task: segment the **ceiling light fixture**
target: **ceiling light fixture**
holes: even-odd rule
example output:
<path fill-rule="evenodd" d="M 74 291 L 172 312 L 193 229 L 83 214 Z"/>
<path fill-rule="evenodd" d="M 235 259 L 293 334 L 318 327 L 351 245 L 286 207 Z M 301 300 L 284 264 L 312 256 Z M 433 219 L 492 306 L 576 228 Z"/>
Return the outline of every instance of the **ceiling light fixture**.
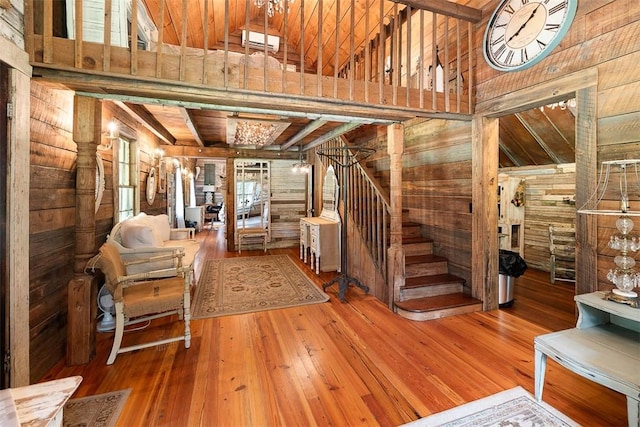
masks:
<path fill-rule="evenodd" d="M 565 110 L 568 108 L 571 110 L 576 108 L 577 104 L 575 98 L 570 98 L 572 99 L 564 100 L 560 100 L 562 101 L 552 103 L 542 106 L 539 107 L 542 112 L 546 108 L 548 108 L 553 109 L 558 108 L 561 110 Z"/>
<path fill-rule="evenodd" d="M 255 147 L 260 148 L 264 146 L 273 144 L 277 138 L 291 123 L 280 121 L 263 120 L 253 119 L 247 119 L 234 116 L 227 118 L 227 140 L 229 144 Z"/>
<path fill-rule="evenodd" d="M 299 148 L 299 162 L 294 164 L 292 167 L 292 172 L 296 174 L 300 173 L 307 174 L 311 171 L 311 167 L 312 165 L 306 162 L 303 158 L 303 153 L 302 148 Z"/>
<path fill-rule="evenodd" d="M 276 12 L 282 14 L 284 13 L 285 5 L 287 0 L 254 0 L 255 5 L 259 8 L 262 8 L 266 3 L 267 7 L 267 15 L 272 18 Z M 288 0 L 292 5 L 295 0 Z"/>

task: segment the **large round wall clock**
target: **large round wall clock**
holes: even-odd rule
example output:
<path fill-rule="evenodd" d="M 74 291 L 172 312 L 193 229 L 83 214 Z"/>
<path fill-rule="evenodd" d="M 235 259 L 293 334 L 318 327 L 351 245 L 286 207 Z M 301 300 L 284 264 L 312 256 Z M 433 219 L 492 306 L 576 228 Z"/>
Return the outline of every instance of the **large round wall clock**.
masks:
<path fill-rule="evenodd" d="M 483 51 L 486 61 L 492 68 L 502 71 L 516 71 L 525 69 L 539 62 L 555 48 L 566 34 L 575 16 L 578 0 L 502 0 L 489 20 L 484 36 Z"/>

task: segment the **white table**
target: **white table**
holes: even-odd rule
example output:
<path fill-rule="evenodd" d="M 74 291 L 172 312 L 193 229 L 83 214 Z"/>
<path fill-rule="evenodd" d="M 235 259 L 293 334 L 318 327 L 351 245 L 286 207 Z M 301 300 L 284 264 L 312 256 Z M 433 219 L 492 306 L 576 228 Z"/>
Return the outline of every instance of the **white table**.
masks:
<path fill-rule="evenodd" d="M 45 427 L 57 427 L 62 426 L 64 405 L 77 388 L 82 380 L 81 376 L 76 376 L 10 389 L 0 390 L 0 425 L 4 427 L 22 426 Z"/>
<path fill-rule="evenodd" d="M 575 328 L 542 335 L 535 338 L 535 398 L 541 402 L 542 397 L 547 356 L 564 367 L 586 378 L 626 395 L 627 399 L 628 426 L 640 427 L 639 413 L 640 405 L 640 309 L 603 299 L 605 292 L 596 292 L 588 294 L 578 295 L 575 298 L 579 312 L 579 317 Z"/>

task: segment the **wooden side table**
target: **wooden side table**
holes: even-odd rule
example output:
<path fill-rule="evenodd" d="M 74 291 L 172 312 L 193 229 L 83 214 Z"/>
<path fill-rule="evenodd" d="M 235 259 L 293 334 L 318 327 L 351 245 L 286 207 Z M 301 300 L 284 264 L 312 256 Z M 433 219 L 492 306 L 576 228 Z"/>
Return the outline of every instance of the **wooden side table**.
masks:
<path fill-rule="evenodd" d="M 628 426 L 640 427 L 639 411 L 640 407 L 640 309 L 603 299 L 604 291 L 574 296 L 579 312 L 579 317 L 575 328 L 538 336 L 534 339 L 535 351 L 535 398 L 540 401 L 542 397 L 547 356 L 564 367 L 584 377 L 623 394 L 627 396 Z"/>

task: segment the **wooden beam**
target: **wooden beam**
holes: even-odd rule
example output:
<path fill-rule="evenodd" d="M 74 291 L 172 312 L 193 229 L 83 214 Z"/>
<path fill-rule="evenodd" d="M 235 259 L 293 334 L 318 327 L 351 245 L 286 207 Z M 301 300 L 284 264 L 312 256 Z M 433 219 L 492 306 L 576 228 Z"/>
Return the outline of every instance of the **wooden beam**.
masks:
<path fill-rule="evenodd" d="M 362 125 L 362 123 L 354 122 L 350 122 L 342 125 L 336 128 L 324 135 L 320 137 L 305 145 L 303 148 L 305 151 L 322 144 L 325 142 L 342 135 Z"/>
<path fill-rule="evenodd" d="M 176 138 L 161 124 L 157 120 L 143 105 L 128 102 L 114 101 L 114 103 L 124 110 L 162 140 L 171 145 L 176 144 Z"/>
<path fill-rule="evenodd" d="M 280 150 L 286 150 L 290 147 L 304 138 L 310 134 L 314 131 L 326 124 L 328 122 L 325 120 L 316 120 L 311 122 L 304 128 L 291 138 L 285 143 L 280 146 Z"/>
<path fill-rule="evenodd" d="M 299 155 L 298 152 L 290 152 L 271 149 L 243 149 L 236 147 L 208 147 L 186 146 L 174 146 L 164 147 L 165 157 L 196 158 L 249 158 L 297 160 Z"/>
<path fill-rule="evenodd" d="M 194 137 L 199 146 L 204 147 L 203 139 L 195 124 L 191 111 L 183 107 L 179 107 L 179 110 L 187 126 Z"/>
<path fill-rule="evenodd" d="M 392 1 L 410 6 L 416 9 L 420 9 L 451 17 L 460 19 L 474 23 L 478 23 L 482 18 L 482 10 L 444 0 L 392 0 Z"/>

